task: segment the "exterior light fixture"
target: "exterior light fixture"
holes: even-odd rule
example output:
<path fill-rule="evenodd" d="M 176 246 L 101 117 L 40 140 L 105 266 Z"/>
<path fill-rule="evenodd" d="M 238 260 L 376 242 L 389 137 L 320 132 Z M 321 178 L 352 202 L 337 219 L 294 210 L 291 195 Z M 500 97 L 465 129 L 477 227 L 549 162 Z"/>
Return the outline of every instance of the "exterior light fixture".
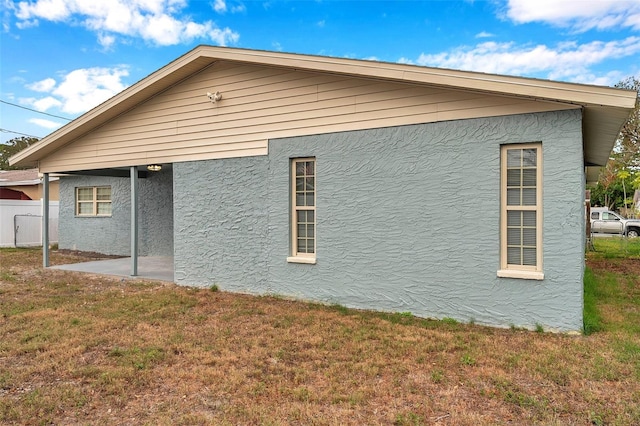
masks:
<path fill-rule="evenodd" d="M 216 93 L 207 92 L 207 94 L 206 94 L 210 101 L 215 104 L 216 103 L 222 99 L 222 96 L 220 92 L 218 91 L 214 92 Z"/>
<path fill-rule="evenodd" d="M 147 168 L 149 171 L 156 172 L 160 171 L 162 168 L 162 166 L 158 164 L 150 164 L 152 165 L 148 165 Z"/>

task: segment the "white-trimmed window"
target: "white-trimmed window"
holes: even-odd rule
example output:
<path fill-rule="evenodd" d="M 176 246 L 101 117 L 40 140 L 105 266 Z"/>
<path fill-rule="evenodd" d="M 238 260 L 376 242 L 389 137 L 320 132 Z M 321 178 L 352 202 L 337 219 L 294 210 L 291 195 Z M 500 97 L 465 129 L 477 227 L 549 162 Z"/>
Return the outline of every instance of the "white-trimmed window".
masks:
<path fill-rule="evenodd" d="M 501 209 L 500 248 L 501 258 L 498 276 L 529 279 L 543 279 L 542 260 L 542 145 L 538 143 L 525 144 L 503 145 L 501 149 Z"/>
<path fill-rule="evenodd" d="M 316 175 L 315 158 L 297 158 L 291 160 L 291 202 L 292 206 L 291 211 L 291 247 L 292 245 L 291 255 L 287 260 L 291 262 L 310 263 L 315 263 L 316 255 Z"/>
<path fill-rule="evenodd" d="M 111 186 L 104 186 L 100 187 L 76 187 L 76 216 L 111 216 L 112 212 L 111 190 Z"/>

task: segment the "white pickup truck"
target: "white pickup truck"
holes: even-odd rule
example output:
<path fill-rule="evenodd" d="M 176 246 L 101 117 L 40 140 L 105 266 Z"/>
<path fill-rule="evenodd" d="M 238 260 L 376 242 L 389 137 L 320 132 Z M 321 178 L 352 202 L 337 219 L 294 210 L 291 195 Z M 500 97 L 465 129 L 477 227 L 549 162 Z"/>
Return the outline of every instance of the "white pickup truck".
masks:
<path fill-rule="evenodd" d="M 591 233 L 619 234 L 631 237 L 636 237 L 640 236 L 640 220 L 636 219 L 626 219 L 617 214 L 605 208 L 591 208 Z"/>

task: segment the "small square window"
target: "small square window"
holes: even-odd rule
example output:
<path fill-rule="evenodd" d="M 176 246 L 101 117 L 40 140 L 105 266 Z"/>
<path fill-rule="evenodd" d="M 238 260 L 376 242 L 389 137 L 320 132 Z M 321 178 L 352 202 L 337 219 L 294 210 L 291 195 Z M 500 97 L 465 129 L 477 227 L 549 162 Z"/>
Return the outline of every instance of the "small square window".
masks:
<path fill-rule="evenodd" d="M 76 216 L 111 216 L 112 212 L 111 190 L 111 186 L 105 186 L 103 187 L 80 187 L 76 188 Z"/>

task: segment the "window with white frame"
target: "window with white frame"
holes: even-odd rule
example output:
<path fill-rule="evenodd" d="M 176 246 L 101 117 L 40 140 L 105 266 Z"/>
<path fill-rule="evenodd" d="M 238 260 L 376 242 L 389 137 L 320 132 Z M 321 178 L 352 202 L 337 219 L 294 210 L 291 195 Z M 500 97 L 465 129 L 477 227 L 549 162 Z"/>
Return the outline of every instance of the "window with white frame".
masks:
<path fill-rule="evenodd" d="M 111 216 L 112 212 L 111 190 L 111 186 L 104 186 L 100 187 L 76 187 L 76 216 Z"/>
<path fill-rule="evenodd" d="M 288 260 L 294 262 L 315 263 L 316 249 L 316 175 L 315 158 L 299 158 L 291 160 L 291 191 L 292 207 L 291 211 L 292 247 L 292 252 Z"/>
<path fill-rule="evenodd" d="M 499 276 L 530 279 L 543 279 L 542 266 L 542 147 L 540 143 L 505 145 L 501 147 L 501 211 L 500 248 L 501 256 Z"/>

